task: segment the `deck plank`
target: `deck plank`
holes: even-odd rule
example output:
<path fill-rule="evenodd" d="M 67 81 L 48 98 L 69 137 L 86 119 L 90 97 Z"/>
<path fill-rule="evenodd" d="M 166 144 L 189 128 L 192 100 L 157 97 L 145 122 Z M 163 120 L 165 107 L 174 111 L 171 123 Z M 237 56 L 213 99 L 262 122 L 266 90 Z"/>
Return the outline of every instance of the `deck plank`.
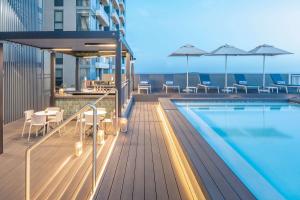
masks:
<path fill-rule="evenodd" d="M 162 123 L 159 119 L 157 113 L 156 108 L 158 104 L 151 102 L 143 103 L 137 102 L 134 106 L 131 114 L 129 118 L 129 129 L 127 134 L 124 134 L 125 139 L 122 145 L 122 150 L 117 154 L 115 150 L 112 155 L 111 160 L 115 159 L 114 156 L 120 157 L 119 158 L 118 164 L 112 164 L 116 161 L 109 161 L 107 168 L 114 172 L 114 176 L 107 176 L 110 180 L 102 181 L 97 190 L 97 194 L 94 199 L 107 199 L 107 197 L 98 193 L 104 192 L 101 185 L 107 185 L 107 181 L 113 184 L 109 187 L 105 188 L 111 192 L 108 198 L 112 200 L 119 199 L 129 200 L 136 199 L 141 200 L 146 199 L 150 200 L 155 199 L 163 200 L 172 199 L 186 199 L 187 195 L 182 194 L 180 181 L 176 179 L 176 172 L 173 168 L 171 159 L 163 135 Z"/>

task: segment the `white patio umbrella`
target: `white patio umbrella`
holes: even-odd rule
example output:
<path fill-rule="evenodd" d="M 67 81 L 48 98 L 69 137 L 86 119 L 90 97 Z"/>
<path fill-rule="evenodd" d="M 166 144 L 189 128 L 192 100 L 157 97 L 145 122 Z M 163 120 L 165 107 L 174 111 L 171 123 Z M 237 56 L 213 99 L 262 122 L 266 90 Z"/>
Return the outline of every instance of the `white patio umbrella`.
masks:
<path fill-rule="evenodd" d="M 187 75 L 186 86 L 186 90 L 188 93 L 189 81 L 189 69 L 188 71 L 189 65 L 189 57 L 198 57 L 206 54 L 208 53 L 204 51 L 195 47 L 196 46 L 190 45 L 189 44 L 181 47 L 170 55 L 168 56 L 173 57 L 186 57 L 187 59 L 187 72 L 186 77 Z"/>
<path fill-rule="evenodd" d="M 225 90 L 228 86 L 228 81 L 227 68 L 228 68 L 227 64 L 228 60 L 228 56 L 236 56 L 249 55 L 248 52 L 245 51 L 237 48 L 233 46 L 231 46 L 227 44 L 224 45 L 213 51 L 208 55 L 211 56 L 225 56 Z"/>
<path fill-rule="evenodd" d="M 293 54 L 284 50 L 282 50 L 270 45 L 265 44 L 257 47 L 250 51 L 248 52 L 252 55 L 258 55 L 263 56 L 263 88 L 265 88 L 265 82 L 266 84 L 265 75 L 265 70 L 266 56 L 273 56 L 282 55 Z"/>

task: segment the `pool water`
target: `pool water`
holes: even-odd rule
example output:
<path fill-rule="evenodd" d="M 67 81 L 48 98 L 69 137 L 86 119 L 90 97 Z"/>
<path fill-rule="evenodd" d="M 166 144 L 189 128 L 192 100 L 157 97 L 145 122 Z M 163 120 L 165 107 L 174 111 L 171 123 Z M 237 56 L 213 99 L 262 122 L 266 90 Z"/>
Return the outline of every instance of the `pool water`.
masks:
<path fill-rule="evenodd" d="M 202 102 L 198 101 L 188 102 L 181 102 L 179 101 L 175 103 L 179 110 L 231 169 L 258 199 L 300 199 L 300 106 L 297 104 L 292 104 L 284 102 Z"/>

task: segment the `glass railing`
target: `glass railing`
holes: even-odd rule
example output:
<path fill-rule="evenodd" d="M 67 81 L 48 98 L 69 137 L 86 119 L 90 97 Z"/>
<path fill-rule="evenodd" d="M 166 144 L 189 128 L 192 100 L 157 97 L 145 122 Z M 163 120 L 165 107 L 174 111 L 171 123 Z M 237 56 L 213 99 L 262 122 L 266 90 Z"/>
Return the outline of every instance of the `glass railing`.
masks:
<path fill-rule="evenodd" d="M 104 22 L 105 24 L 103 25 L 108 26 L 109 24 L 109 17 L 104 8 L 102 4 L 101 6 L 100 4 L 97 6 L 96 13 L 97 18 L 98 16 L 102 18 L 102 23 Z"/>
<path fill-rule="evenodd" d="M 73 115 L 64 121 L 47 125 L 47 129 L 52 129 L 43 138 L 27 149 L 26 154 L 25 200 L 36 199 L 88 199 L 93 196 L 97 183 L 101 178 L 117 138 L 119 130 L 117 90 L 113 88 L 103 95 L 96 101 L 90 102 Z"/>

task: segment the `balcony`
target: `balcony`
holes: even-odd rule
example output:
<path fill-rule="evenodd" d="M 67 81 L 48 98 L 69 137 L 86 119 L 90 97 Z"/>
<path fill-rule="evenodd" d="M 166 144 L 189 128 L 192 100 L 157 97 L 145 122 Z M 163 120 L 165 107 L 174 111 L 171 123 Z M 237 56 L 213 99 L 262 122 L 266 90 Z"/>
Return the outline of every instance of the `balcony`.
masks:
<path fill-rule="evenodd" d="M 107 63 L 100 62 L 96 62 L 95 65 L 96 68 L 99 69 L 109 69 L 110 67 L 111 66 Z"/>
<path fill-rule="evenodd" d="M 120 21 L 124 24 L 125 24 L 125 16 L 122 14 L 120 14 L 119 19 L 120 17 Z"/>
<path fill-rule="evenodd" d="M 96 13 L 96 15 L 98 19 L 101 23 L 103 26 L 109 26 L 109 19 L 108 15 L 105 11 L 103 6 L 101 4 L 99 8 L 97 8 Z"/>
<path fill-rule="evenodd" d="M 101 0 L 101 2 L 103 5 L 108 6 L 110 2 L 108 1 L 110 0 Z"/>
<path fill-rule="evenodd" d="M 117 10 L 121 9 L 120 8 L 119 4 L 119 0 L 112 0 L 113 7 Z"/>
<path fill-rule="evenodd" d="M 126 33 L 124 26 L 123 28 L 123 26 L 119 28 L 120 31 L 123 35 L 124 37 Z"/>
<path fill-rule="evenodd" d="M 111 17 L 115 24 L 118 24 L 116 25 L 120 24 L 120 21 L 118 13 L 117 14 L 116 10 L 113 10 L 112 13 Z"/>
<path fill-rule="evenodd" d="M 119 3 L 120 10 L 124 12 L 126 9 L 124 0 L 120 0 Z"/>

